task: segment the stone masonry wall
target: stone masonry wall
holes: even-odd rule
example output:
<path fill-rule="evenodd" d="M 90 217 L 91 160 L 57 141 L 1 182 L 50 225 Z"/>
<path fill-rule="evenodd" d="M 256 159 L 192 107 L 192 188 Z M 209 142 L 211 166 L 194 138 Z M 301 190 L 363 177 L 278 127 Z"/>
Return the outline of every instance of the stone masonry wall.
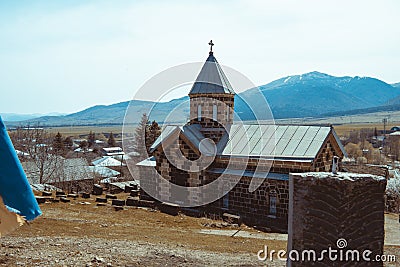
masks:
<path fill-rule="evenodd" d="M 206 128 L 213 128 L 215 125 L 212 120 L 213 116 L 213 106 L 216 105 L 217 107 L 217 120 L 220 124 L 225 125 L 232 124 L 233 120 L 234 96 L 229 94 L 218 94 L 216 95 L 210 94 L 191 96 L 190 103 L 190 120 L 194 123 L 199 123 L 197 120 L 199 114 L 197 114 L 198 110 L 198 106 L 201 105 L 201 124 Z"/>
<path fill-rule="evenodd" d="M 249 192 L 249 187 L 251 178 L 247 177 L 242 177 L 238 184 L 229 192 L 229 204 L 228 209 L 234 213 L 238 214 L 242 217 L 244 221 L 248 221 L 252 223 L 265 226 L 273 224 L 273 221 L 277 220 L 283 224 L 281 228 L 285 228 L 287 222 L 289 190 L 287 181 L 283 180 L 264 179 L 264 181 L 258 189 L 253 192 Z M 270 214 L 270 201 L 269 194 L 276 194 L 276 214 Z"/>
<path fill-rule="evenodd" d="M 362 253 L 367 250 L 371 251 L 369 258 L 374 259 L 375 255 L 382 255 L 384 238 L 384 195 L 386 184 L 386 178 L 367 174 L 342 173 L 336 174 L 319 172 L 315 173 L 290 174 L 289 236 L 288 245 L 288 252 L 295 250 L 300 253 L 297 261 L 289 261 L 289 266 L 382 266 L 381 262 L 369 262 L 362 258 Z M 330 248 L 337 251 L 331 255 L 337 255 L 337 259 L 333 261 L 334 257 L 330 257 L 327 252 L 321 259 L 322 251 Z M 311 251 L 315 251 L 318 261 L 314 260 L 314 255 L 307 252 Z M 359 261 L 355 261 L 359 252 Z"/>

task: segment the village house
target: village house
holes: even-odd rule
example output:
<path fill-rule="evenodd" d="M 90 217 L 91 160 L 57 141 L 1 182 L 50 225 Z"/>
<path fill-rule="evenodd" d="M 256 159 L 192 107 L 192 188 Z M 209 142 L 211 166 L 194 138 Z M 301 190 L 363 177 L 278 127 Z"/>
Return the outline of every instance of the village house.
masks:
<path fill-rule="evenodd" d="M 165 126 L 161 135 L 150 148 L 151 157 L 137 164 L 140 168 L 140 182 L 142 187 L 153 180 L 147 178 L 154 168 L 162 177 L 171 183 L 188 187 L 202 186 L 214 181 L 223 173 L 240 179 L 238 183 L 228 192 L 218 200 L 203 206 L 204 209 L 217 210 L 240 216 L 242 220 L 257 224 L 285 229 L 287 224 L 289 197 L 289 173 L 331 171 L 334 156 L 342 158 L 347 154 L 332 126 L 313 126 L 258 124 L 238 124 L 233 121 L 235 92 L 211 50 L 207 59 L 189 93 L 190 101 L 190 120 L 184 126 L 169 125 Z M 215 156 L 212 163 L 205 169 L 198 171 L 198 160 L 202 154 L 212 149 L 209 138 L 216 144 Z M 165 196 L 171 195 L 169 184 L 150 184 L 166 203 Z M 253 192 L 248 191 L 252 178 L 262 179 L 261 185 Z M 174 158 L 175 164 L 170 163 L 171 155 L 178 157 L 180 153 L 190 161 Z M 187 195 L 182 197 L 193 198 L 194 203 L 200 196 Z M 178 137 L 178 143 L 170 141 Z"/>
<path fill-rule="evenodd" d="M 21 162 L 29 182 L 34 188 L 39 188 L 45 185 L 48 187 L 50 185 L 59 188 L 68 192 L 79 192 L 90 191 L 96 180 L 109 179 L 120 176 L 120 172 L 107 167 L 107 166 L 100 164 L 94 166 L 90 166 L 85 158 L 66 158 L 59 156 L 51 156 L 48 161 L 43 162 L 43 174 L 40 173 L 40 167 L 33 160 Z"/>
<path fill-rule="evenodd" d="M 104 147 L 106 148 L 102 148 L 102 152 L 104 156 L 116 156 L 122 155 L 126 154 L 124 153 L 122 148 L 120 147 Z"/>

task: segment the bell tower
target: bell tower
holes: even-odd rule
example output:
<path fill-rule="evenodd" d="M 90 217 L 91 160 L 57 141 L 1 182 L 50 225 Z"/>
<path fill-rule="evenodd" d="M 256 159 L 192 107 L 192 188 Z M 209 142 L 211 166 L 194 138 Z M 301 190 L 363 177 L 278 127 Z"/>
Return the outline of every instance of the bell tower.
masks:
<path fill-rule="evenodd" d="M 211 138 L 216 144 L 225 132 L 225 128 L 230 126 L 233 122 L 234 97 L 235 93 L 232 87 L 218 62 L 213 54 L 212 48 L 214 44 L 213 45 L 212 39 L 209 43 L 210 47 L 209 55 L 189 93 L 190 101 L 190 124 L 201 124 L 201 131 L 206 138 Z"/>

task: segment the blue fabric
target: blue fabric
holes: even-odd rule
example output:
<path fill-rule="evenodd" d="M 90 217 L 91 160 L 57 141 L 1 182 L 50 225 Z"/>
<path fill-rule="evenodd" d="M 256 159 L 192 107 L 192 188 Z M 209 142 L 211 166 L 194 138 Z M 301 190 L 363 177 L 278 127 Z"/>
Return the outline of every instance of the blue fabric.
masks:
<path fill-rule="evenodd" d="M 28 220 L 32 220 L 41 215 L 41 211 L 35 198 L 26 176 L 7 132 L 7 131 L 5 126 L 0 116 L 0 196 L 2 197 L 4 204 L 13 209 L 20 211 L 21 215 L 24 216 Z"/>

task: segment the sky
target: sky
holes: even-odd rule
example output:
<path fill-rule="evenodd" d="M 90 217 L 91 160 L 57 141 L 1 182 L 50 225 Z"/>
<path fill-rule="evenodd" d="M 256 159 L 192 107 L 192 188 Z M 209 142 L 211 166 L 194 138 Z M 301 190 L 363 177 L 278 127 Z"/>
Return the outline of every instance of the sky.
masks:
<path fill-rule="evenodd" d="M 215 43 L 214 54 L 220 63 L 236 70 L 245 75 L 256 85 L 262 85 L 286 76 L 316 71 L 336 76 L 368 76 L 377 78 L 389 83 L 400 82 L 400 0 L 366 1 L 273 0 L 261 1 L 76 1 L 23 1 L 0 1 L 0 113 L 71 113 L 99 104 L 111 104 L 132 99 L 133 95 L 148 79 L 167 68 L 186 63 L 204 61 L 208 55 L 210 38 Z M 149 91 L 148 100 L 154 98 Z"/>

